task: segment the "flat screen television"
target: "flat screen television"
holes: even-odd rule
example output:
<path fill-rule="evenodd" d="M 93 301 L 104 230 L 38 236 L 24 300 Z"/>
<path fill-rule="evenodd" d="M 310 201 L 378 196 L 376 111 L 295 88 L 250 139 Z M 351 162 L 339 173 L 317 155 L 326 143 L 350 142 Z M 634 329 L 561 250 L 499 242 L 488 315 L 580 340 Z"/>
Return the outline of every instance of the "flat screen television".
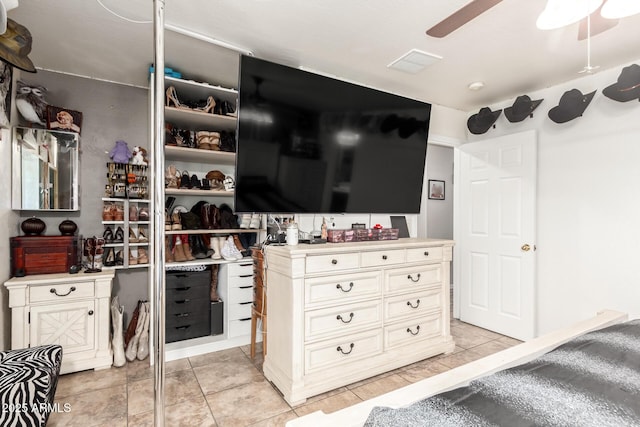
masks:
<path fill-rule="evenodd" d="M 249 56 L 241 56 L 240 67 L 236 170 L 235 211 L 269 213 L 377 213 L 404 214 L 419 213 L 422 192 L 431 104 L 369 88 Z"/>

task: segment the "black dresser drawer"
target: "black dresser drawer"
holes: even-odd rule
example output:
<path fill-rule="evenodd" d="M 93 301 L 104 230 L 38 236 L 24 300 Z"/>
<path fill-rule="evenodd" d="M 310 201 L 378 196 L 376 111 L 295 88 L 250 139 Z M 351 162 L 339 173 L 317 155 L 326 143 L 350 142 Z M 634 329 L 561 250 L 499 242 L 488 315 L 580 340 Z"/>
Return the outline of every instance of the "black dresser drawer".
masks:
<path fill-rule="evenodd" d="M 211 329 L 210 317 L 206 316 L 203 321 L 194 321 L 194 319 L 190 322 L 181 323 L 173 326 L 166 325 L 166 333 L 165 340 L 167 343 L 184 340 L 210 335 Z"/>
<path fill-rule="evenodd" d="M 181 271 L 173 272 L 166 272 L 166 288 L 167 290 L 186 287 L 209 286 L 211 279 L 211 272 L 206 270 L 205 271 L 191 272 L 185 272 Z"/>

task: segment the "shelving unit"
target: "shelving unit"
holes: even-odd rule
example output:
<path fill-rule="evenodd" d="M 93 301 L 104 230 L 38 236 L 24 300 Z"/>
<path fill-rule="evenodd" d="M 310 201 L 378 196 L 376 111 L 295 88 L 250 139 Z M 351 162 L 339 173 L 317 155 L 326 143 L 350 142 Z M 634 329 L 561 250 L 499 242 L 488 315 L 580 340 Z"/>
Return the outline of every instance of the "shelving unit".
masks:
<path fill-rule="evenodd" d="M 223 334 L 179 340 L 165 345 L 167 361 L 243 345 L 250 344 L 250 322 L 246 322 L 246 329 L 242 322 L 245 317 L 250 320 L 251 312 L 252 292 L 247 292 L 245 284 L 248 275 L 252 282 L 252 261 L 250 256 L 238 261 L 230 261 L 207 258 L 190 261 L 165 263 L 165 268 L 169 270 L 178 267 L 219 265 L 218 280 L 218 292 L 224 304 L 223 327 Z M 168 165 L 174 165 L 179 170 L 202 174 L 210 170 L 219 170 L 228 175 L 234 175 L 236 156 L 234 152 L 217 151 L 166 145 L 164 149 L 165 155 L 165 170 Z M 165 103 L 165 121 L 178 129 L 196 131 L 232 132 L 236 130 L 237 118 L 231 115 L 225 116 L 169 106 Z M 170 85 L 175 87 L 179 101 L 205 99 L 212 95 L 216 101 L 230 101 L 235 107 L 238 95 L 237 90 L 193 81 L 165 77 L 165 91 Z M 175 203 L 187 207 L 203 199 L 218 206 L 223 203 L 233 206 L 234 191 L 169 188 L 165 188 L 165 196 L 176 197 Z M 191 234 L 201 235 L 208 234 L 213 235 L 247 233 L 259 234 L 265 229 L 241 229 L 205 229 L 164 231 L 167 236 Z M 241 309 L 246 307 L 246 315 Z"/>
<path fill-rule="evenodd" d="M 131 221 L 129 218 L 130 207 L 135 206 L 138 211 L 142 207 L 146 207 L 150 210 L 150 200 L 144 199 L 102 198 L 103 204 L 115 203 L 123 205 L 124 216 L 124 220 L 120 221 L 102 221 L 103 227 L 110 227 L 115 235 L 119 226 L 123 231 L 123 241 L 119 242 L 105 243 L 104 248 L 112 248 L 116 253 L 121 250 L 123 259 L 123 265 L 109 266 L 103 266 L 103 269 L 117 269 L 144 268 L 148 267 L 149 263 L 137 264 L 129 264 L 129 257 L 130 251 L 136 258 L 139 257 L 139 248 L 145 249 L 147 253 L 147 257 L 150 258 L 150 254 L 149 249 L 151 245 L 150 221 Z M 147 242 L 134 242 L 130 241 L 130 229 L 136 236 L 140 236 L 140 228 L 146 229 L 145 234 L 147 238 Z"/>

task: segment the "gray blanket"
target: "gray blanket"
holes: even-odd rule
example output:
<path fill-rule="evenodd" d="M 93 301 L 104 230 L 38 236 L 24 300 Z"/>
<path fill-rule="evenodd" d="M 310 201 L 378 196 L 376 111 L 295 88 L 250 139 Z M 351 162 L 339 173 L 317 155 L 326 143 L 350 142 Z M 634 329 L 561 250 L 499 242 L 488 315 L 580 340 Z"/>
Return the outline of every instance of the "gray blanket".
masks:
<path fill-rule="evenodd" d="M 528 363 L 473 381 L 469 385 L 422 400 L 404 408 L 393 409 L 382 407 L 374 407 L 365 424 L 369 427 L 426 426 L 507 426 L 511 427 L 530 426 L 592 426 L 596 427 L 613 426 L 640 426 L 640 320 L 635 320 L 583 335 Z"/>

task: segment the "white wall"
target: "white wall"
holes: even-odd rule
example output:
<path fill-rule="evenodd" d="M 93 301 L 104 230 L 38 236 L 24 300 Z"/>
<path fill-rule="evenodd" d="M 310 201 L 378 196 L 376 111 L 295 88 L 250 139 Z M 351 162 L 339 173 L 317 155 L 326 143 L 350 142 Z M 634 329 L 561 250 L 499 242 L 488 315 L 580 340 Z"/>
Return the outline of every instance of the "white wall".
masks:
<path fill-rule="evenodd" d="M 601 94 L 602 89 L 617 81 L 623 66 L 582 77 L 564 84 L 528 94 L 533 99 L 544 99 L 531 118 L 519 123 L 509 123 L 503 114 L 496 123 L 496 128 L 480 136 L 468 135 L 471 141 L 535 129 L 538 133 L 537 279 L 537 330 L 541 334 L 591 316 L 601 309 L 608 308 L 636 314 L 640 312 L 640 102 L 619 103 Z M 564 124 L 556 124 L 547 117 L 547 112 L 556 105 L 564 92 L 574 88 L 586 93 L 598 90 L 583 116 Z M 514 101 L 510 99 L 491 109 L 509 107 Z"/>

